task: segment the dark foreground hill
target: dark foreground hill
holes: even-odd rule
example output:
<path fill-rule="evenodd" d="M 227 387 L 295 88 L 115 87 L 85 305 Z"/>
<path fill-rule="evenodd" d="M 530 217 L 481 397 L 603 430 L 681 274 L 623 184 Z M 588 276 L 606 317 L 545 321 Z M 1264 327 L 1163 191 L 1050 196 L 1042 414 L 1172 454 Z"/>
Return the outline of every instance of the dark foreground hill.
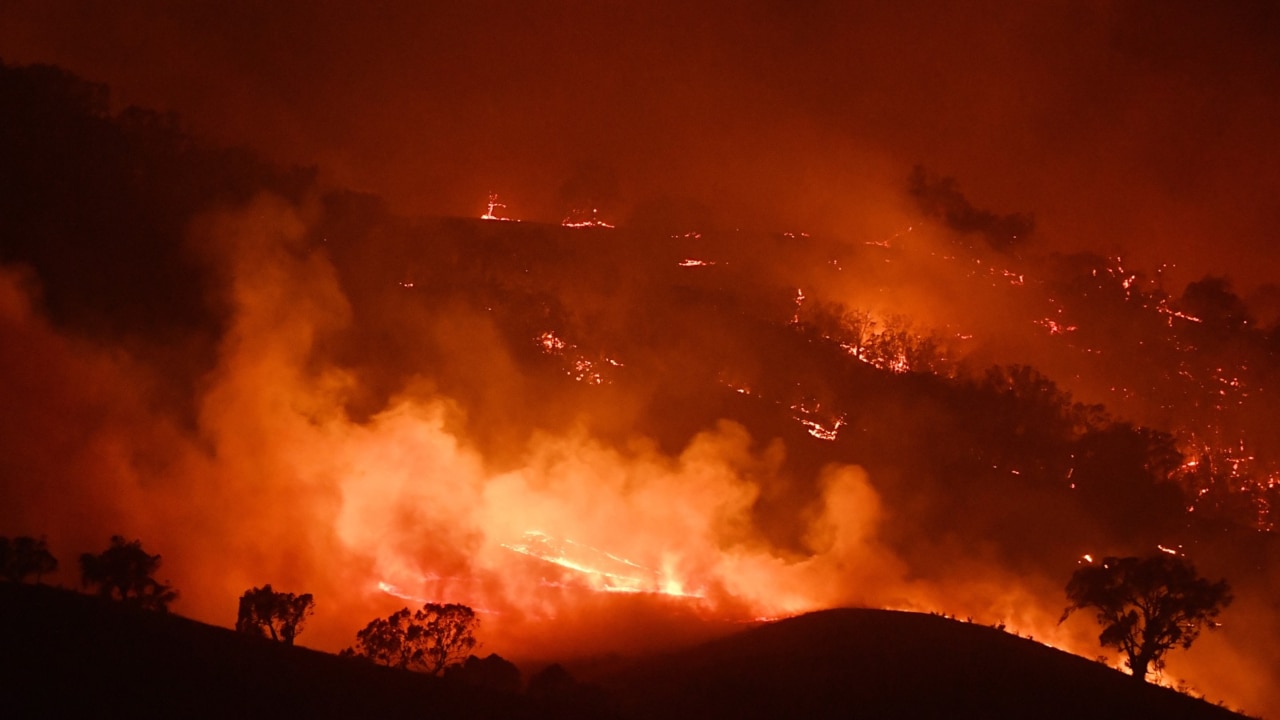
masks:
<path fill-rule="evenodd" d="M 629 716 L 652 718 L 1032 718 L 1046 720 L 1165 718 L 1241 718 L 1235 713 L 1166 688 L 1146 684 L 1100 664 L 994 629 L 923 614 L 861 609 L 844 609 L 819 612 L 771 624 L 671 655 L 651 659 L 600 681 Z"/>
<path fill-rule="evenodd" d="M 1096 663 L 987 628 L 924 615 L 870 610 L 833 610 L 790 619 L 686 650 L 644 660 L 599 679 L 604 696 L 568 682 L 554 695 L 503 693 L 257 639 L 176 616 L 141 612 L 98 599 L 51 588 L 0 584 L 0 716 L 16 718 L 112 717 L 329 718 L 528 718 L 561 717 L 689 718 L 1145 718 L 1229 719 L 1241 716 L 1166 689 L 1143 684 Z"/>
<path fill-rule="evenodd" d="M 394 670 L 351 659 L 243 635 L 176 616 L 147 612 L 64 590 L 0 583 L 0 718 L 261 718 L 314 720 L 324 718 L 547 718 L 523 696 L 494 692 L 417 673 Z"/>

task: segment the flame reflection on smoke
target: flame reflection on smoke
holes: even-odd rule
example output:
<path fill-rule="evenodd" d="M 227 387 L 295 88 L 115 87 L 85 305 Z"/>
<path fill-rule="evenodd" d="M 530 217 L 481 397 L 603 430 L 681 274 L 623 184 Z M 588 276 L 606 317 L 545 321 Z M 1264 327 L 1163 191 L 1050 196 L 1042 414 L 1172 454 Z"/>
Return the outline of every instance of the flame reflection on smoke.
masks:
<path fill-rule="evenodd" d="M 97 546 L 112 531 L 139 536 L 163 555 L 183 598 L 179 611 L 210 622 L 225 622 L 239 592 L 267 581 L 315 593 L 320 609 L 303 642 L 330 649 L 343 647 L 367 620 L 419 600 L 461 602 L 485 611 L 484 640 L 493 652 L 547 655 L 650 647 L 670 641 L 664 622 L 740 623 L 836 606 L 860 604 L 967 615 L 987 624 L 1000 622 L 1055 645 L 1093 656 L 1096 630 L 1056 625 L 1062 580 L 1003 571 L 978 548 L 947 548 L 945 539 L 913 538 L 908 547 L 922 557 L 936 551 L 945 567 L 922 579 L 881 539 L 904 517 L 885 507 L 862 468 L 838 463 L 815 469 L 815 497 L 787 510 L 772 508 L 786 446 L 729 421 L 709 426 L 673 450 L 644 437 L 604 441 L 584 429 L 535 433 L 499 461 L 485 455 L 463 429 L 466 409 L 422 380 L 407 380 L 381 411 L 356 421 L 345 408 L 357 379 L 317 351 L 328 334 L 350 322 L 351 311 L 326 257 L 297 251 L 303 225 L 293 210 L 262 203 L 199 228 L 225 255 L 233 320 L 199 395 L 198 429 L 188 438 L 126 389 L 146 386 L 120 353 L 89 351 L 62 338 L 34 313 L 16 277 L 0 284 L 5 362 L 32 392 L 7 402 L 14 420 L 64 442 L 67 452 L 21 446 L 10 438 L 1 450 L 19 468 L 36 468 L 10 518 L 24 514 L 24 532 L 47 533 L 63 555 Z M 725 395 L 776 406 L 820 440 L 840 441 L 847 416 L 795 391 L 795 397 L 750 378 L 724 377 Z M 521 339 L 585 385 L 622 365 L 550 331 Z M 766 536 L 757 520 L 773 513 L 792 513 L 790 543 Z M 906 357 L 889 346 L 882 355 L 858 357 L 900 372 Z M 793 296 L 797 319 L 823 296 L 818 287 Z M 67 496 L 91 498 L 95 518 L 64 502 Z M 646 613 L 651 623 L 618 622 L 619 616 Z M 1225 456 L 1244 465 L 1252 456 L 1240 448 Z"/>

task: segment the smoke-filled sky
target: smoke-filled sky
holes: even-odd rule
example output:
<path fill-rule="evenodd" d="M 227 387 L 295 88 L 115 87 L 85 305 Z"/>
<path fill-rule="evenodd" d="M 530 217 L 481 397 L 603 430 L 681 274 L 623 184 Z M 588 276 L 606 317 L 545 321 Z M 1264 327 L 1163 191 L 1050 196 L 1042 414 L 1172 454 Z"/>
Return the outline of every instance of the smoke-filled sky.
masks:
<path fill-rule="evenodd" d="M 1280 96 L 1280 10 L 1271 2 L 814 2 L 691 3 L 151 2 L 78 3 L 13 0 L 0 9 L 0 56 L 9 62 L 52 62 L 112 87 L 117 102 L 176 111 L 195 132 L 222 142 L 247 144 L 279 160 L 319 165 L 324 175 L 341 184 L 384 194 L 405 212 L 476 215 L 488 192 L 499 192 L 513 216 L 558 221 L 565 211 L 562 188 L 575 177 L 595 187 L 614 220 L 658 196 L 701 202 L 727 227 L 879 233 L 868 217 L 917 162 L 959 179 L 970 198 L 999 212 L 1034 212 L 1045 246 L 1119 253 L 1150 272 L 1164 261 L 1181 267 L 1169 276 L 1181 283 L 1208 273 L 1229 275 L 1243 293 L 1280 275 L 1272 247 L 1280 221 Z"/>
<path fill-rule="evenodd" d="M 1086 621 L 1057 626 L 1063 582 L 1081 554 L 1182 547 L 1238 588 L 1232 623 L 1170 669 L 1248 710 L 1278 708 L 1274 544 L 1248 524 L 1220 534 L 1188 520 L 1241 499 L 1241 477 L 1275 496 L 1275 323 L 1246 324 L 1227 285 L 1206 284 L 1187 295 L 1176 284 L 1225 273 L 1241 297 L 1277 277 L 1280 216 L 1280 9 L 1269 3 L 679 3 L 163 2 L 67 3 L 12 0 L 0 6 L 0 57 L 8 66 L 48 62 L 110 87 L 114 104 L 173 110 L 198 137 L 320 169 L 321 189 L 219 155 L 177 150 L 167 130 L 122 118 L 44 125 L 41 112 L 71 112 L 41 93 L 1 136 L 22 170 L 5 175 L 0 302 L 0 533 L 47 533 L 72 585 L 75 555 L 122 531 L 164 556 L 186 615 L 227 625 L 237 594 L 262 582 L 316 594 L 320 608 L 302 643 L 337 650 L 370 618 L 424 598 L 468 601 L 482 610 L 490 649 L 532 657 L 650 646 L 709 632 L 705 626 L 853 603 L 975 615 L 1090 654 L 1097 631 Z M 1035 215 L 1035 236 L 1007 255 L 922 218 L 928 201 L 956 208 L 953 176 L 976 216 Z M 1079 399 L 1175 434 L 1176 447 L 1124 424 L 1080 421 L 1045 378 L 1011 371 L 1009 384 L 969 382 L 991 363 L 1036 365 Z M 512 217 L 556 222 L 586 198 L 620 228 L 615 233 L 411 216 L 478 216 L 495 191 Z M 1230 478 L 1190 501 L 1145 466 L 1151 444 L 1188 480 Z M 5 93 L 58 89 L 58 77 L 13 70 Z M 705 236 L 670 235 L 653 220 L 678 216 L 707 224 Z M 395 214 L 325 189 L 349 187 L 387 197 Z M 1170 262 L 1165 295 L 1132 274 Z M 1125 261 L 1059 258 L 1053 249 L 1125 254 Z M 1275 517 L 1251 505 L 1233 510 L 1274 530 Z M 907 189 L 916 164 L 929 169 L 914 201 Z M 65 138 L 101 166 L 61 155 Z"/>

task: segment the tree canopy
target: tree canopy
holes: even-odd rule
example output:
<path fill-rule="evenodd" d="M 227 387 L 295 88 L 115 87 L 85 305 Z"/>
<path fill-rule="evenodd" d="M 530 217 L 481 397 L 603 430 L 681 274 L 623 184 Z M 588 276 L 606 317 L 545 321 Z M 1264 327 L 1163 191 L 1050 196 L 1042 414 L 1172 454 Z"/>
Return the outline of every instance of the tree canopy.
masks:
<path fill-rule="evenodd" d="M 246 591 L 240 599 L 236 627 L 237 632 L 266 637 L 292 646 L 297 635 L 301 632 L 306 618 L 314 613 L 315 602 L 311 593 L 298 594 L 274 591 L 268 583 L 261 588 L 256 587 Z"/>
<path fill-rule="evenodd" d="M 99 554 L 84 553 L 80 557 L 82 585 L 94 588 L 100 597 L 113 598 L 151 610 L 167 611 L 169 605 L 178 595 L 169 585 L 153 579 L 161 563 L 161 555 L 152 555 L 143 550 L 140 540 L 127 541 L 121 536 L 112 536 L 110 548 Z"/>
<path fill-rule="evenodd" d="M 445 671 L 445 677 L 470 685 L 496 691 L 514 694 L 520 692 L 522 683 L 520 671 L 516 665 L 496 654 L 491 654 L 484 658 L 470 655 L 464 662 L 452 665 Z"/>
<path fill-rule="evenodd" d="M 1065 621 L 1072 612 L 1086 608 L 1096 610 L 1096 620 L 1104 627 L 1099 639 L 1103 647 L 1113 647 L 1125 652 L 1127 665 L 1135 677 L 1144 680 L 1150 671 L 1163 669 L 1165 652 L 1176 647 L 1189 648 L 1204 626 L 1214 628 L 1219 614 L 1233 599 L 1225 579 L 1212 583 L 1198 576 L 1193 566 L 1178 556 L 1162 553 L 1145 558 L 1129 557 L 1108 557 L 1080 568 L 1074 573 L 1066 588 L 1069 603 L 1060 621 Z"/>
<path fill-rule="evenodd" d="M 0 577 L 9 582 L 23 582 L 27 577 L 35 576 L 36 582 L 40 582 L 42 576 L 56 570 L 58 565 L 56 558 L 51 554 L 44 539 L 36 539 L 27 535 L 14 538 L 0 537 Z"/>
<path fill-rule="evenodd" d="M 474 633 L 479 621 L 471 607 L 459 604 L 425 603 L 421 609 L 411 612 L 405 608 L 385 618 L 375 619 L 359 632 L 354 646 L 344 651 L 344 655 L 368 658 L 376 663 L 398 668 L 418 670 L 438 675 L 448 666 L 465 661 L 477 644 Z"/>

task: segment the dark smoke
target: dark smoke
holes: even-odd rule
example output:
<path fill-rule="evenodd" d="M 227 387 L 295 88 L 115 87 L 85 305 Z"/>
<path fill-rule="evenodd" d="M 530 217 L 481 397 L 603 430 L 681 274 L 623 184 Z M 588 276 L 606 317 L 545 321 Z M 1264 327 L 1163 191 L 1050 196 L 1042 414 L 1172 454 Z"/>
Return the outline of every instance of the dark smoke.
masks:
<path fill-rule="evenodd" d="M 1017 247 L 1031 239 L 1035 226 L 1034 218 L 1028 214 L 1018 213 L 1002 215 L 974 207 L 960 191 L 956 178 L 932 176 L 924 167 L 918 165 L 913 168 L 909 181 L 908 190 L 925 216 L 943 221 L 950 228 L 964 235 L 979 234 L 992 249 L 1007 254 L 1014 252 Z"/>

